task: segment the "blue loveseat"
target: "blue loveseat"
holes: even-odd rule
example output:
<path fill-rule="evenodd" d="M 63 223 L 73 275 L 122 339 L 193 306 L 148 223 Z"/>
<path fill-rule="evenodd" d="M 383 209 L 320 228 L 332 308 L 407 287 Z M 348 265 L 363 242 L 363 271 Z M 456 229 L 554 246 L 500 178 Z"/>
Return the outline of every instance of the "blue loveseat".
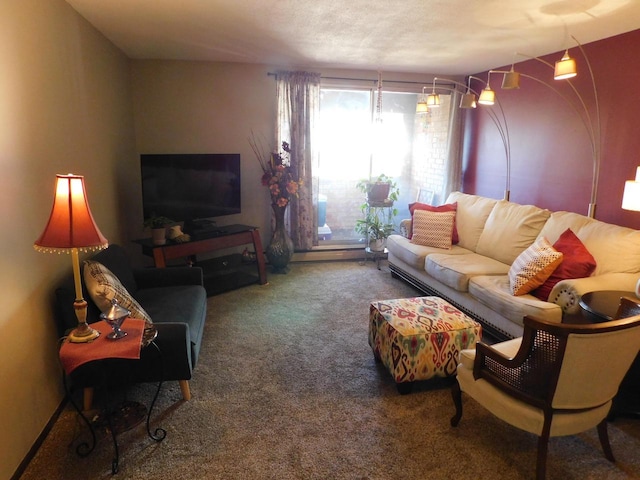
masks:
<path fill-rule="evenodd" d="M 161 362 L 153 349 L 143 349 L 139 362 L 123 362 L 109 367 L 122 369 L 123 375 L 111 375 L 115 378 L 121 377 L 134 382 L 155 382 L 161 380 L 178 380 L 185 400 L 190 398 L 189 380 L 198 360 L 207 311 L 207 298 L 203 283 L 203 273 L 199 267 L 132 268 L 128 256 L 121 246 L 113 244 L 93 256 L 90 260 L 98 262 L 110 270 L 150 317 L 158 332 L 156 342 L 162 354 Z M 73 278 L 56 290 L 57 321 L 60 335 L 78 325 L 73 306 L 75 295 Z M 84 408 L 90 407 L 93 388 L 102 377 L 99 371 L 101 367 L 93 361 L 73 370 L 71 377 L 72 384 L 85 389 Z M 92 300 L 83 277 L 83 295 L 88 304 L 87 323 L 99 321 L 100 310 Z"/>

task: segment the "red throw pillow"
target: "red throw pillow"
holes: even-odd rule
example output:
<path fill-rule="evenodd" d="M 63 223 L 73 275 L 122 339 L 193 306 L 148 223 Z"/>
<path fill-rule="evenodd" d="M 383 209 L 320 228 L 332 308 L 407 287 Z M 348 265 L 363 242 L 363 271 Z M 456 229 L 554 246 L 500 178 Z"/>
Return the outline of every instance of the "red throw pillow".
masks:
<path fill-rule="evenodd" d="M 542 300 L 547 301 L 553 287 L 560 281 L 566 279 L 581 278 L 590 276 L 596 268 L 596 261 L 580 240 L 571 229 L 567 229 L 552 246 L 558 251 L 563 253 L 563 261 L 554 271 L 544 284 L 539 287 L 531 293 L 538 298 Z"/>
<path fill-rule="evenodd" d="M 413 235 L 413 215 L 416 210 L 424 210 L 434 212 L 440 212 L 457 211 L 457 202 L 442 205 L 438 206 L 433 206 L 426 204 L 417 202 L 409 204 L 409 209 L 411 216 L 412 223 L 409 232 L 409 239 L 411 239 Z M 455 216 L 454 221 L 452 236 L 452 244 L 457 244 L 459 240 L 456 225 Z"/>

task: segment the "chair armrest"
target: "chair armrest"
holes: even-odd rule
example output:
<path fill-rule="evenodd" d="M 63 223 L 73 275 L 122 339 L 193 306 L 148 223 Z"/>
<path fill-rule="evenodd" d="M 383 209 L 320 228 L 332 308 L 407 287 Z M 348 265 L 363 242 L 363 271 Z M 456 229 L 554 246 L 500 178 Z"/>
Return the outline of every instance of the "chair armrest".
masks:
<path fill-rule="evenodd" d="M 504 355 L 496 348 L 482 343 L 476 344 L 476 355 L 474 365 L 474 379 L 483 378 L 497 387 L 530 404 L 542 407 L 551 399 L 556 386 L 559 373 L 561 355 L 559 353 L 566 343 L 566 335 L 563 328 L 556 323 L 528 316 L 524 320 L 524 330 L 521 345 L 515 356 L 511 358 Z"/>
<path fill-rule="evenodd" d="M 133 270 L 138 289 L 166 287 L 180 285 L 203 285 L 203 270 L 199 267 L 186 267 L 148 268 L 137 268 Z"/>

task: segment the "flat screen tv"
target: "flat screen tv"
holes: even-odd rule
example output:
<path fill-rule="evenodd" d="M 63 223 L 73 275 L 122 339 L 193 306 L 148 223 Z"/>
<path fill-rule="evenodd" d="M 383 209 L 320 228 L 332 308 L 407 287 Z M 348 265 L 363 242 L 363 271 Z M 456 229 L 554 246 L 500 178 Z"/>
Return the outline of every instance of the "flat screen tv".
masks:
<path fill-rule="evenodd" d="M 177 222 L 184 222 L 191 225 L 200 220 L 241 213 L 240 154 L 141 154 L 141 167 L 143 214 L 145 219 L 154 216 L 165 216 Z"/>

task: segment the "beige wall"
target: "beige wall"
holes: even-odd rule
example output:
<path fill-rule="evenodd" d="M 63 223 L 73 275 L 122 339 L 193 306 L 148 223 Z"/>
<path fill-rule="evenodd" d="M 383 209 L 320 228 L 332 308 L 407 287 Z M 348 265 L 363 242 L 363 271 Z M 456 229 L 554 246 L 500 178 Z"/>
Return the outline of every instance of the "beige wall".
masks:
<path fill-rule="evenodd" d="M 242 214 L 221 217 L 217 220 L 220 225 L 239 223 L 259 226 L 264 244 L 268 241 L 270 233 L 270 214 L 268 192 L 260 184 L 261 171 L 248 140 L 253 132 L 267 139 L 273 138 L 276 107 L 274 78 L 267 75 L 269 71 L 266 66 L 229 63 L 216 63 L 169 61 L 132 61 L 132 84 L 137 148 L 139 153 L 241 153 Z"/>
<path fill-rule="evenodd" d="M 52 204 L 55 174 L 71 172 L 84 175 L 94 218 L 110 242 L 121 242 L 131 236 L 127 229 L 135 225 L 125 205 L 137 200 L 138 177 L 128 167 L 135 158 L 128 59 L 98 33 L 63 0 L 3 0 L 0 4 L 0 164 L 1 169 L 0 208 L 4 230 L 0 238 L 0 288 L 1 296 L 0 335 L 0 478 L 10 478 L 60 403 L 63 396 L 52 309 L 53 288 L 62 276 L 71 273 L 71 257 L 37 253 L 32 246 L 44 227 Z"/>

